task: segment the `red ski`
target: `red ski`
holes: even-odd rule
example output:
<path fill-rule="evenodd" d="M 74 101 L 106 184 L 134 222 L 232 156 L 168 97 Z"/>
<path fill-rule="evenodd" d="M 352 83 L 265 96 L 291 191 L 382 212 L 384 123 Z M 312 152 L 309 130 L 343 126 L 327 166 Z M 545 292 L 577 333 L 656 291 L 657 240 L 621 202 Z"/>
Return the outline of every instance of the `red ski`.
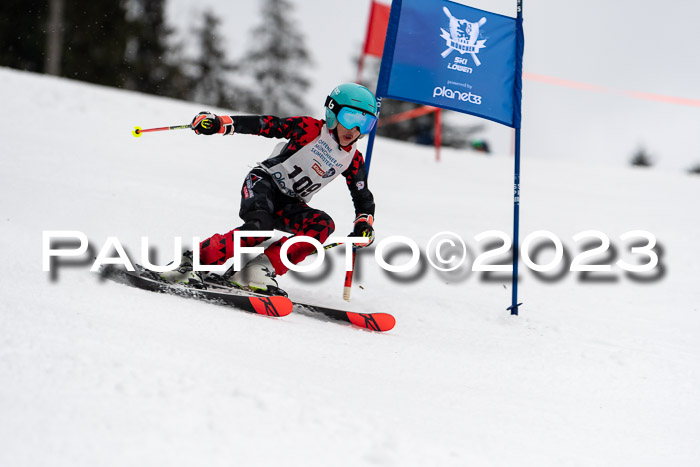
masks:
<path fill-rule="evenodd" d="M 359 327 L 375 331 L 389 331 L 395 326 L 396 320 L 391 314 L 385 313 L 359 313 L 321 306 L 292 301 L 294 307 L 311 313 L 323 315 L 333 320 L 349 323 Z M 220 282 L 205 279 L 204 284 L 211 290 L 232 290 L 229 286 L 224 285 Z"/>
<path fill-rule="evenodd" d="M 310 312 L 322 314 L 334 320 L 347 322 L 359 327 L 365 328 L 370 330 L 383 332 L 391 330 L 395 326 L 396 320 L 391 314 L 385 313 L 358 313 L 316 305 L 311 305 L 297 302 L 293 302 L 294 307 L 298 307 L 302 309 Z"/>
<path fill-rule="evenodd" d="M 268 296 L 249 293 L 243 290 L 233 289 L 201 289 L 179 284 L 173 284 L 147 277 L 136 272 L 131 272 L 111 267 L 103 269 L 104 276 L 116 282 L 151 291 L 181 296 L 217 304 L 229 305 L 242 310 L 267 316 L 280 317 L 288 315 L 292 312 L 293 307 L 292 302 L 285 296 Z"/>
<path fill-rule="evenodd" d="M 204 284 L 206 288 L 196 288 L 180 284 L 173 284 L 137 273 L 111 267 L 102 269 L 104 276 L 116 282 L 151 291 L 176 295 L 214 303 L 228 305 L 242 310 L 267 316 L 280 317 L 289 315 L 295 308 L 308 312 L 322 315 L 336 321 L 345 322 L 369 330 L 382 332 L 391 330 L 395 325 L 395 318 L 389 313 L 359 313 L 321 306 L 295 302 L 284 296 L 270 296 L 252 293 L 247 291 L 210 282 L 205 280 Z"/>

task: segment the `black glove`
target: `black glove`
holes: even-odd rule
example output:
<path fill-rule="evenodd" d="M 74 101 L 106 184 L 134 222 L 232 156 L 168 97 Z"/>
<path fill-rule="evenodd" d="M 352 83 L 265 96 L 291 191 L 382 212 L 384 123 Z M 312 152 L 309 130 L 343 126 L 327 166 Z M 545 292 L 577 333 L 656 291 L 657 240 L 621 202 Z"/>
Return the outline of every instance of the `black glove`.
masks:
<path fill-rule="evenodd" d="M 352 237 L 362 237 L 369 238 L 369 242 L 365 244 L 356 244 L 355 247 L 357 248 L 361 248 L 370 246 L 374 242 L 373 216 L 366 214 L 361 214 L 357 216 L 354 222 L 354 227 L 353 232 L 349 235 Z"/>
<path fill-rule="evenodd" d="M 204 111 L 195 116 L 191 124 L 193 130 L 198 134 L 210 135 L 217 134 L 221 128 L 221 122 L 219 116 Z"/>

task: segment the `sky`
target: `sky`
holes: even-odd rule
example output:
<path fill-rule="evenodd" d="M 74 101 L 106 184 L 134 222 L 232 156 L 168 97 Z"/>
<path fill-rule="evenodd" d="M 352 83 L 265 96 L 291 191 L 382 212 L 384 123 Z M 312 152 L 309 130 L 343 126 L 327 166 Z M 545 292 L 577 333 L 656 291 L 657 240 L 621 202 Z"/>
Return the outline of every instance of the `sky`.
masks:
<path fill-rule="evenodd" d="M 674 0 L 672 9 L 658 9 L 658 2 L 627 0 L 591 0 L 584 3 L 553 0 L 524 1 L 525 48 L 524 72 L 593 85 L 603 89 L 598 92 L 568 89 L 525 80 L 523 92 L 523 148 L 542 158 L 592 157 L 596 163 L 625 164 L 635 150 L 644 149 L 663 167 L 673 169 L 685 168 L 700 161 L 700 137 L 696 129 L 700 120 L 700 107 L 684 106 L 632 98 L 621 93 L 631 91 L 700 100 L 699 66 L 694 49 L 700 42 L 696 19 L 700 14 L 700 4 L 689 0 Z M 295 9 L 289 13 L 298 24 L 313 55 L 314 67 L 309 74 L 313 81 L 307 100 L 310 107 L 317 103 L 320 115 L 325 95 L 339 82 L 354 80 L 356 73 L 353 58 L 358 55 L 363 43 L 370 0 L 289 0 Z M 221 18 L 229 56 L 236 59 L 255 39 L 249 32 L 259 21 L 259 2 L 221 2 L 205 4 L 179 0 L 170 0 L 167 17 L 177 28 L 186 29 L 205 7 Z M 488 122 L 486 133 L 497 153 L 510 153 L 512 138 L 510 129 Z M 515 1 L 476 1 L 459 2 L 503 14 L 514 14 Z M 466 116 L 460 116 L 460 123 L 485 124 Z M 604 148 L 598 144 L 601 140 L 609 141 Z M 571 147 L 571 141 L 577 141 L 577 147 Z"/>

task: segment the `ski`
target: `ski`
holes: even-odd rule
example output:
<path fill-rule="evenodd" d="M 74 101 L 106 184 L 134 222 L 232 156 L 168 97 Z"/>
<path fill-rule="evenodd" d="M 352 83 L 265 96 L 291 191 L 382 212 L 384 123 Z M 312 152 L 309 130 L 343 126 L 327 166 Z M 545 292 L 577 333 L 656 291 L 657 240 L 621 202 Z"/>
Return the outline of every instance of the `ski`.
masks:
<path fill-rule="evenodd" d="M 385 313 L 358 313 L 317 305 L 308 304 L 292 300 L 293 308 L 311 313 L 323 315 L 333 320 L 349 323 L 356 326 L 370 330 L 383 332 L 391 330 L 395 325 L 395 318 L 391 314 Z M 208 290 L 238 290 L 227 286 L 219 282 L 212 281 L 204 279 L 204 283 Z"/>
<path fill-rule="evenodd" d="M 150 277 L 144 273 L 145 269 L 136 264 L 137 270 L 133 272 L 111 267 L 102 268 L 102 276 L 115 282 L 150 291 L 181 296 L 217 304 L 227 305 L 249 312 L 269 316 L 278 317 L 287 316 L 295 309 L 309 313 L 319 314 L 336 321 L 345 322 L 364 329 L 382 332 L 391 330 L 395 325 L 395 318 L 389 313 L 358 313 L 322 306 L 293 301 L 282 295 L 273 296 L 263 295 L 205 280 L 203 289 L 181 284 L 174 284 Z"/>
<path fill-rule="evenodd" d="M 218 304 L 228 305 L 247 312 L 268 316 L 279 317 L 289 315 L 293 308 L 292 302 L 285 296 L 270 296 L 252 293 L 234 288 L 226 289 L 221 288 L 217 289 L 212 288 L 202 289 L 182 284 L 174 284 L 144 276 L 136 272 L 127 271 L 112 267 L 102 268 L 103 277 L 123 284 L 150 291 L 175 295 Z"/>
<path fill-rule="evenodd" d="M 337 321 L 341 321 L 353 324 L 353 325 L 375 331 L 382 332 L 392 330 L 396 322 L 393 315 L 386 313 L 358 313 L 316 305 L 312 305 L 293 301 L 294 307 L 314 313 L 320 314 Z"/>

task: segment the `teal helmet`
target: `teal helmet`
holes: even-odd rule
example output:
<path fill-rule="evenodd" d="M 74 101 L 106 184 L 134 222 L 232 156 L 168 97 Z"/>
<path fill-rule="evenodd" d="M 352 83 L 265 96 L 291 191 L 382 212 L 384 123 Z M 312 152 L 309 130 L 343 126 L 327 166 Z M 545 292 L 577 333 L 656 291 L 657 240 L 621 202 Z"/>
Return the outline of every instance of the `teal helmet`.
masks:
<path fill-rule="evenodd" d="M 329 129 L 335 129 L 339 122 L 348 129 L 358 127 L 362 135 L 369 133 L 375 126 L 377 119 L 377 102 L 374 94 L 365 87 L 354 83 L 346 83 L 338 86 L 333 90 L 327 98 L 325 106 L 326 114 L 326 124 Z"/>

